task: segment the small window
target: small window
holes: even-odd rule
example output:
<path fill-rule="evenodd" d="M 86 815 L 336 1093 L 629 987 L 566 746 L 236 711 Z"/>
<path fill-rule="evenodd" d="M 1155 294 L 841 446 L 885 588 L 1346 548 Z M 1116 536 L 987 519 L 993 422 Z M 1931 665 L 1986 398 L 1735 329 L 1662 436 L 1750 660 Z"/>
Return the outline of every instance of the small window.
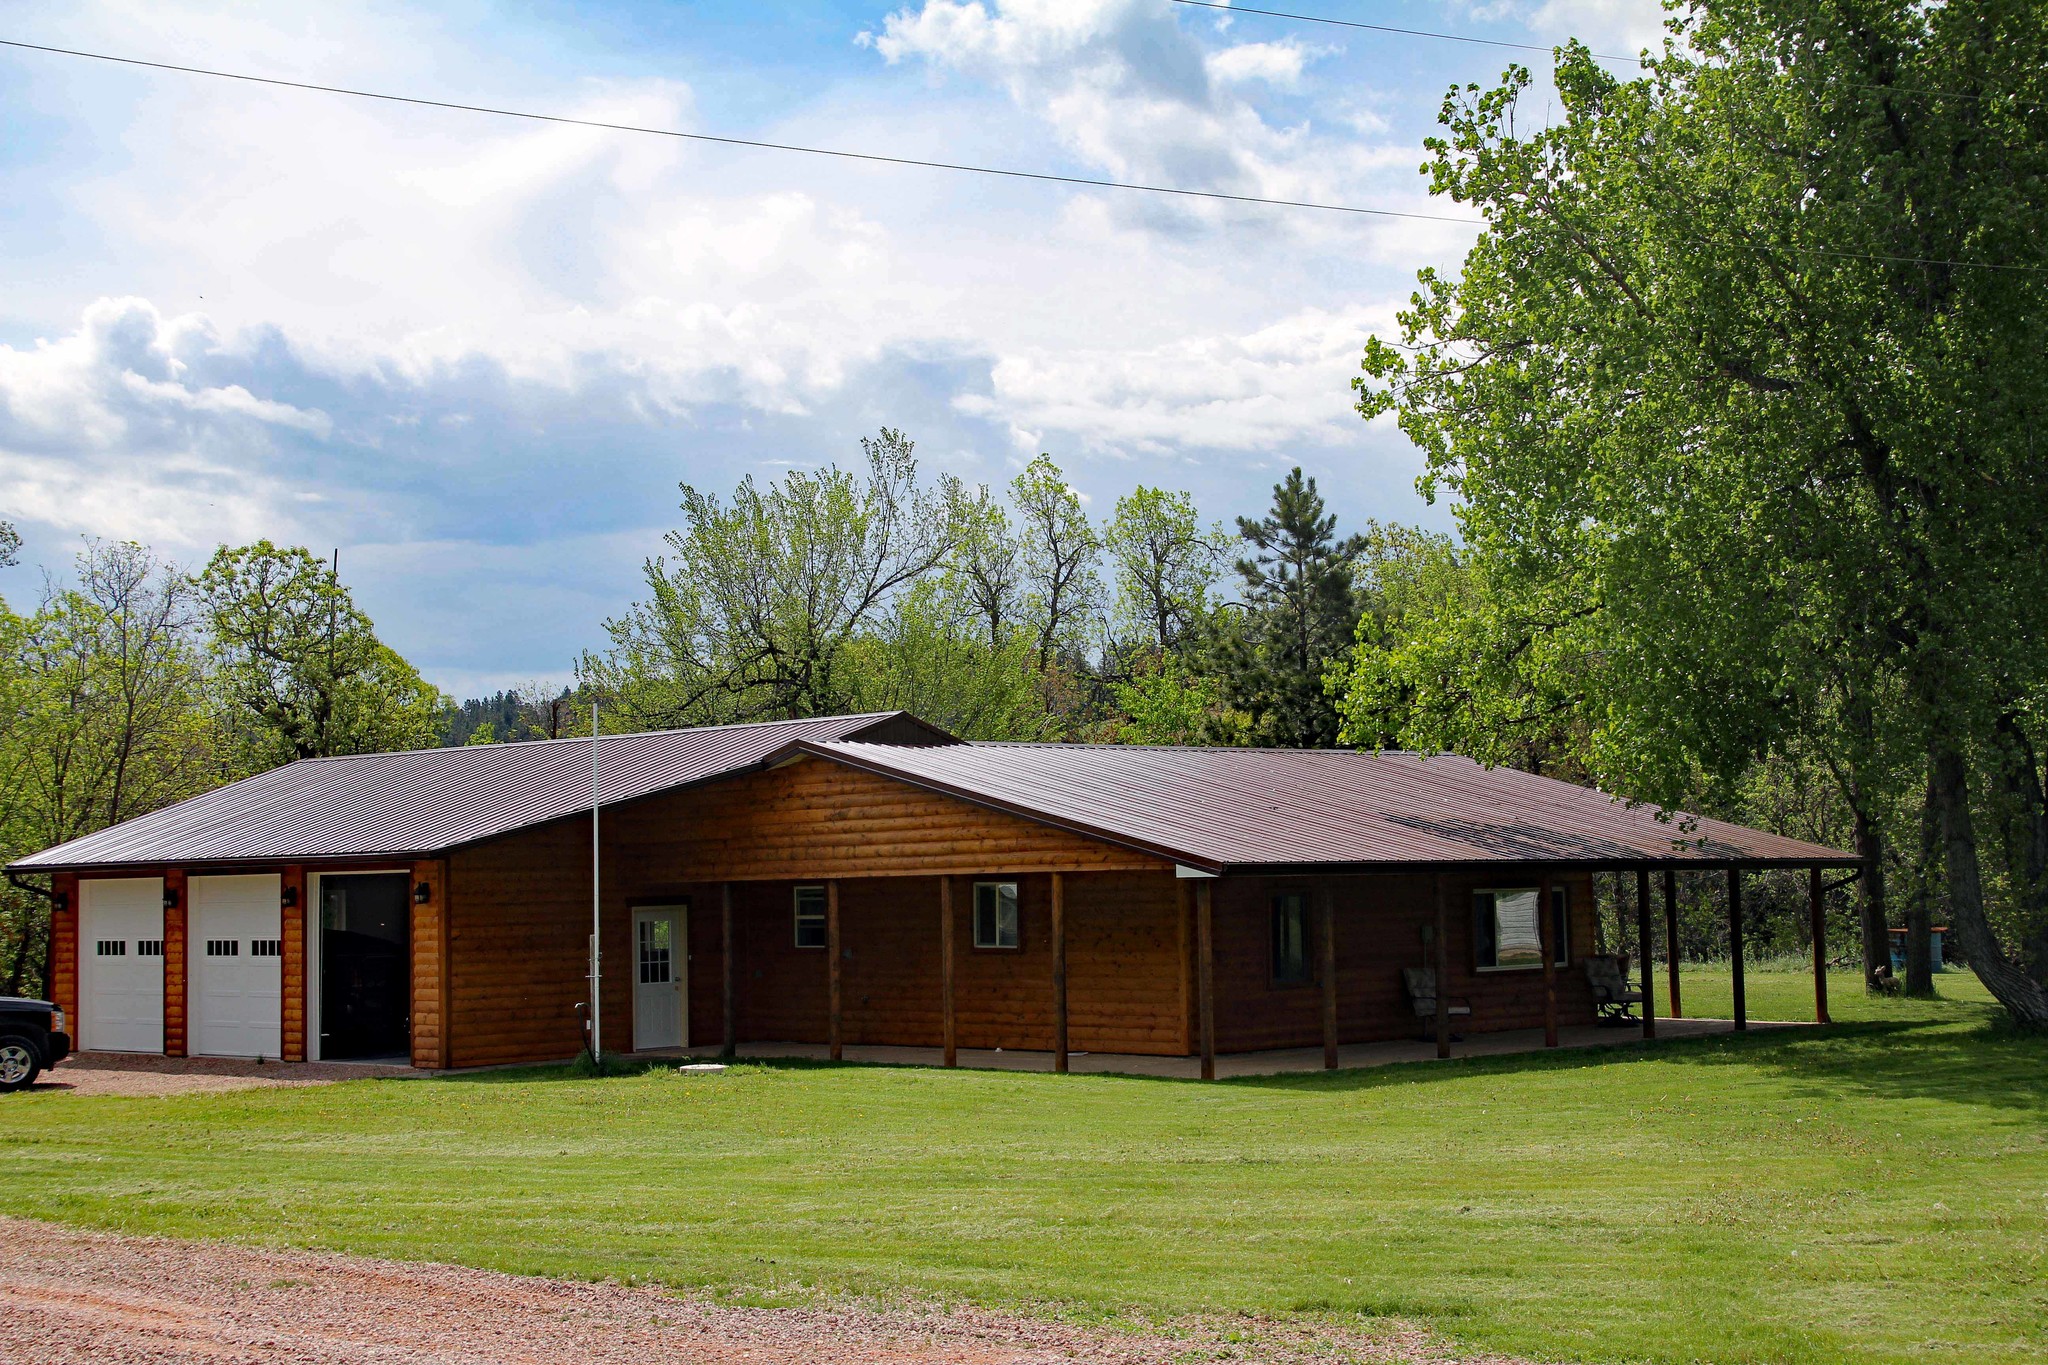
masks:
<path fill-rule="evenodd" d="M 1018 886 L 1016 882 L 986 882 L 974 884 L 973 942 L 976 949 L 1018 949 L 1021 943 Z"/>
<path fill-rule="evenodd" d="M 96 955 L 103 957 L 118 957 L 127 955 L 127 944 L 125 940 L 101 940 L 96 942 Z"/>
<path fill-rule="evenodd" d="M 1538 892 L 1535 888 L 1486 889 L 1475 893 L 1474 908 L 1475 966 L 1482 971 L 1542 969 L 1542 954 L 1537 916 Z M 1565 886 L 1552 887 L 1552 933 L 1555 965 L 1567 966 L 1570 959 L 1568 935 L 1568 895 Z"/>
<path fill-rule="evenodd" d="M 1275 896 L 1272 901 L 1271 938 L 1272 979 L 1275 985 L 1305 984 L 1313 979 L 1309 940 L 1310 923 L 1307 897 L 1299 892 Z"/>
<path fill-rule="evenodd" d="M 141 957 L 163 957 L 163 940 L 146 939 L 136 941 L 136 956 Z"/>
<path fill-rule="evenodd" d="M 208 957 L 235 957 L 240 955 L 239 939 L 210 939 L 206 941 L 205 952 Z"/>
<path fill-rule="evenodd" d="M 281 941 L 276 939 L 252 939 L 250 943 L 250 957 L 281 957 Z"/>
<path fill-rule="evenodd" d="M 827 914 L 827 892 L 823 886 L 805 886 L 794 889 L 794 941 L 797 948 L 822 949 L 828 947 Z"/>

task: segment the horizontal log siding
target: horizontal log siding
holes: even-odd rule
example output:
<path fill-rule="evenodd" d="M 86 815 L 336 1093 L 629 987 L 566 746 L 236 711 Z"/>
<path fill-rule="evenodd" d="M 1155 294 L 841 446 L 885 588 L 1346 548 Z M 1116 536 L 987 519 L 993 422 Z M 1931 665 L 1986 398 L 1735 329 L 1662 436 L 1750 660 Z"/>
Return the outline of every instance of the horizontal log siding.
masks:
<path fill-rule="evenodd" d="M 1186 1051 L 1178 896 L 1171 872 L 1150 873 L 1111 873 L 1068 877 L 1065 884 L 1071 1045 L 1077 1051 L 1172 1055 Z"/>
<path fill-rule="evenodd" d="M 445 998 L 446 864 L 439 859 L 416 862 L 411 869 L 411 886 L 425 884 L 430 890 L 425 903 L 415 901 L 411 907 L 412 962 L 410 1028 L 411 1064 L 422 1069 L 441 1069 L 448 1065 Z"/>
<path fill-rule="evenodd" d="M 281 1027 L 280 1032 L 280 1058 L 287 1062 L 304 1062 L 307 1058 L 308 961 L 307 956 L 308 881 L 303 866 L 291 865 L 280 870 Z M 284 903 L 288 896 L 292 904 Z"/>
<path fill-rule="evenodd" d="M 52 1002 L 64 1011 L 72 1039 L 76 1044 L 81 1014 L 78 992 L 79 964 L 79 929 L 81 909 L 81 889 L 76 874 L 58 873 L 52 877 L 52 893 L 65 898 L 66 909 L 52 914 L 49 977 Z"/>
<path fill-rule="evenodd" d="M 1413 1017 L 1400 969 L 1431 963 L 1422 941 L 1423 927 L 1434 922 L 1433 881 L 1429 875 L 1394 874 L 1319 878 L 1224 877 L 1216 883 L 1215 906 L 1218 1050 L 1230 1052 L 1320 1045 L 1320 985 L 1275 986 L 1271 980 L 1271 898 L 1290 892 L 1306 892 L 1312 912 L 1317 889 L 1327 886 L 1333 898 L 1337 943 L 1339 1039 L 1346 1043 L 1414 1037 L 1429 1025 Z M 1460 1033 L 1540 1028 L 1545 1020 L 1542 972 L 1479 973 L 1474 970 L 1471 916 L 1473 890 L 1485 886 L 1535 885 L 1536 877 L 1511 872 L 1446 876 L 1450 996 L 1471 1003 L 1473 1016 L 1456 1021 Z M 1580 960 L 1593 952 L 1594 919 L 1590 877 L 1578 873 L 1559 879 L 1570 888 L 1572 964 L 1557 971 L 1560 1022 L 1566 1026 L 1592 1023 L 1594 1007 Z"/>
<path fill-rule="evenodd" d="M 766 772 L 746 774 L 698 788 L 647 798 L 605 813 L 607 859 L 616 854 L 622 885 L 647 887 L 728 880 L 780 880 L 1004 872 L 1168 869 L 1171 863 L 815 757 Z"/>
<path fill-rule="evenodd" d="M 586 818 L 562 821 L 456 850 L 448 859 L 449 1065 L 461 1067 L 571 1057 L 584 1043 L 575 1004 L 585 999 L 590 895 L 589 827 Z M 631 1003 L 620 980 L 622 954 L 609 942 L 608 972 L 620 988 L 607 994 L 607 1018 L 618 1021 Z"/>

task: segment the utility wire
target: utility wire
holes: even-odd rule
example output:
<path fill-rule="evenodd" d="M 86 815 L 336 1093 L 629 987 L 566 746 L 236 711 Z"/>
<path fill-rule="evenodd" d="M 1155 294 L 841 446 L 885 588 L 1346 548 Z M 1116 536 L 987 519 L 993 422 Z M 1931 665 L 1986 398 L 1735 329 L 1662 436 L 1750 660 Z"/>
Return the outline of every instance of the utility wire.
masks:
<path fill-rule="evenodd" d="M 1306 209 L 1365 216 L 1483 226 L 1481 218 L 1398 211 L 1343 204 L 1294 200 L 968 164 L 774 142 L 603 121 L 291 80 L 0 39 L 0 46 L 191 75 L 421 107 L 476 113 L 543 123 L 658 136 L 720 145 L 796 153 L 881 164 L 937 169 L 1023 180 L 1140 192 L 1273 207 Z"/>
<path fill-rule="evenodd" d="M 658 136 L 720 145 L 799 153 L 872 163 L 947 170 L 1015 179 L 1113 189 L 1258 205 L 1485 227 L 1486 219 L 1407 212 L 1311 201 L 1298 201 L 984 166 L 738 138 L 355 89 L 0 39 L 0 47 L 87 59 L 135 67 L 398 104 L 513 118 L 534 122 Z M 2048 274 L 2048 267 L 1860 253 L 1809 247 L 1791 247 L 1796 253 L 1889 263 Z M 1174 0 L 1178 3 L 1207 3 L 1203 0 Z"/>

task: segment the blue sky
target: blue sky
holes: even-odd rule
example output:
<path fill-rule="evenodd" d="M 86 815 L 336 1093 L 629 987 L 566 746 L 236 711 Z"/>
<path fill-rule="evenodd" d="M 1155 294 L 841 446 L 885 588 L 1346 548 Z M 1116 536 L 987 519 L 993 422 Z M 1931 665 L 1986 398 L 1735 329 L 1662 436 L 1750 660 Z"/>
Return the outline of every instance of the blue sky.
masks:
<path fill-rule="evenodd" d="M 221 540 L 273 539 L 342 550 L 344 575 L 387 639 L 451 693 L 559 679 L 635 594 L 641 563 L 675 522 L 678 482 L 723 490 L 745 475 L 859 459 L 858 438 L 886 424 L 912 434 L 926 468 L 1000 486 L 1040 449 L 1051 453 L 1099 515 L 1138 482 L 1189 490 L 1212 519 L 1257 512 L 1292 463 L 1316 475 L 1339 515 L 1450 524 L 1412 492 L 1418 457 L 1390 423 L 1359 420 L 1347 386 L 1366 335 L 1387 328 L 1421 265 L 1455 266 L 1471 230 L 1450 225 L 1202 204 L 490 119 L 0 50 L 0 512 L 25 534 L 25 564 L 0 573 L 0 595 L 23 607 L 87 536 L 136 538 L 195 565 Z M 769 140 L 1436 213 L 1415 170 L 1449 84 L 1492 81 L 1515 53 L 1137 0 L 913 0 L 892 4 L 321 4 L 231 7 L 151 2 L 7 9 L 0 37 L 318 82 Z M 1297 0 L 1271 7 L 1521 42 L 1582 36 L 1602 51 L 1634 51 L 1656 35 L 1655 0 L 1504 0 L 1490 5 Z"/>

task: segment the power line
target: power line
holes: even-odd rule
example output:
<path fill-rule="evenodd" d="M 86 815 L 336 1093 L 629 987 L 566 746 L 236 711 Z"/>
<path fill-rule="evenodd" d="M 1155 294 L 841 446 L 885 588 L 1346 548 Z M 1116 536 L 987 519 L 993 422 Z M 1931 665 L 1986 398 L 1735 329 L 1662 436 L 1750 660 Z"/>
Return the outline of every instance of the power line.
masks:
<path fill-rule="evenodd" d="M 881 164 L 945 170 L 1007 178 L 1250 204 L 1485 227 L 1486 219 L 1428 214 L 1310 201 L 1300 201 L 1020 170 L 730 137 L 341 87 L 0 39 L 0 47 L 87 59 L 135 67 L 398 104 L 489 115 L 542 123 L 657 136 L 728 146 L 797 153 Z M 1795 253 L 1890 263 L 2048 274 L 2048 267 L 1861 253 L 1793 246 Z M 1207 4 L 1209 0 L 1173 0 L 1177 3 Z"/>
<path fill-rule="evenodd" d="M 1305 209 L 1364 216 L 1484 226 L 1483 219 L 1401 211 L 1313 201 L 1300 201 L 1052 173 L 993 167 L 839 149 L 824 148 L 612 122 L 291 80 L 0 39 L 0 46 L 170 72 L 421 107 L 489 115 L 536 122 L 656 136 L 727 146 L 796 153 L 881 164 L 926 168 L 1042 182 L 1131 191 L 1272 207 Z"/>

